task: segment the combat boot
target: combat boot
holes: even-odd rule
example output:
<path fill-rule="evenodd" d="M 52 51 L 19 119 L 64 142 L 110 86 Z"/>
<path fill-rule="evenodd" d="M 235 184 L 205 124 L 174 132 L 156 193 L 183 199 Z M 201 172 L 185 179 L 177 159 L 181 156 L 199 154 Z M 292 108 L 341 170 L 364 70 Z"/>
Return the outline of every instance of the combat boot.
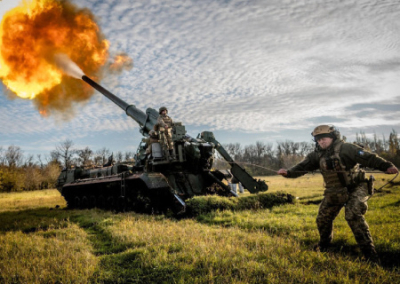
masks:
<path fill-rule="evenodd" d="M 327 252 L 329 250 L 330 244 L 322 243 L 320 242 L 318 243 L 313 246 L 313 250 L 317 252 Z"/>
<path fill-rule="evenodd" d="M 374 247 L 362 247 L 361 250 L 363 254 L 365 259 L 370 262 L 377 265 L 381 265 L 380 259 Z"/>
<path fill-rule="evenodd" d="M 171 160 L 175 160 L 175 156 L 173 154 L 173 150 L 169 150 L 169 159 Z"/>

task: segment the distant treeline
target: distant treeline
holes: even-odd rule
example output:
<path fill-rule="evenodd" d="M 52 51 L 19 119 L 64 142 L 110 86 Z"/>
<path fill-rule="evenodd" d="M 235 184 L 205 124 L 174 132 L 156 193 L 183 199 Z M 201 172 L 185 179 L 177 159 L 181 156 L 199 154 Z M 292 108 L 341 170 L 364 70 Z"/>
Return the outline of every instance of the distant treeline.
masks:
<path fill-rule="evenodd" d="M 32 155 L 25 157 L 20 147 L 12 145 L 7 148 L 0 146 L 0 192 L 28 191 L 33 190 L 55 188 L 56 182 L 62 168 L 71 168 L 72 165 L 77 166 L 89 167 L 100 166 L 106 163 L 111 154 L 110 150 L 105 147 L 95 152 L 88 147 L 81 149 L 77 149 L 71 140 L 65 140 L 55 147 L 55 150 L 51 151 L 48 156 L 42 157 L 40 154 L 35 157 Z M 125 152 L 123 153 L 119 151 L 113 155 L 114 162 L 133 161 L 134 152 Z"/>
<path fill-rule="evenodd" d="M 94 151 L 88 147 L 81 149 L 75 148 L 72 140 L 65 140 L 59 144 L 45 158 L 38 154 L 36 158 L 32 155 L 25 157 L 20 147 L 12 145 L 5 148 L 0 145 L 0 192 L 6 192 L 54 188 L 59 174 L 62 168 L 69 168 L 73 166 L 92 167 L 104 165 L 112 153 L 106 148 Z M 280 168 L 289 168 L 299 162 L 310 152 L 315 148 L 315 143 L 309 142 L 295 142 L 287 140 L 285 141 L 277 141 L 275 147 L 270 143 L 257 142 L 243 147 L 240 143 L 231 143 L 223 145 L 233 159 L 247 169 L 254 176 L 273 175 Z M 371 139 L 366 137 L 365 133 L 357 133 L 355 143 L 361 145 L 367 150 L 375 153 L 400 167 L 400 148 L 398 134 L 393 129 L 387 141 L 383 135 L 381 140 L 376 135 Z M 134 152 L 124 152 L 118 151 L 113 154 L 113 162 L 134 161 Z M 214 168 L 219 169 L 229 169 L 229 165 L 216 153 Z"/>
<path fill-rule="evenodd" d="M 46 164 L 34 162 L 33 155 L 25 158 L 20 147 L 12 145 L 5 149 L 0 146 L 0 192 L 9 192 L 27 190 L 32 190 L 54 188 L 58 176 L 60 172 L 60 165 L 54 161 L 50 161 Z"/>
<path fill-rule="evenodd" d="M 254 144 L 243 146 L 239 143 L 232 143 L 222 145 L 235 161 L 245 168 L 250 173 L 255 176 L 274 175 L 276 170 L 283 168 L 290 168 L 302 160 L 309 153 L 315 149 L 315 142 L 295 142 L 287 140 L 285 141 L 277 141 L 275 147 L 270 143 L 264 143 L 258 141 Z M 392 130 L 387 140 L 383 135 L 380 139 L 375 133 L 372 139 L 366 137 L 365 133 L 356 133 L 356 140 L 352 142 L 362 147 L 367 150 L 377 154 L 383 158 L 393 163 L 400 168 L 400 153 L 399 138 L 396 131 Z M 218 154 L 213 167 L 219 169 L 228 169 L 229 165 Z M 351 143 L 346 137 L 343 137 L 344 140 Z"/>

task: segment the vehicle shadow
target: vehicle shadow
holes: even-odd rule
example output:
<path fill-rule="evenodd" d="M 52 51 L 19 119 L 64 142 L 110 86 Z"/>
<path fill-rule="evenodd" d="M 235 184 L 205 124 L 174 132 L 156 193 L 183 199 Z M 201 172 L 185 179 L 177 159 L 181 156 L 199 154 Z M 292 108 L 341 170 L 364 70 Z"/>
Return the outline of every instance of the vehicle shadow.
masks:
<path fill-rule="evenodd" d="M 62 226 L 61 224 L 71 218 L 75 213 L 69 210 L 62 209 L 44 208 L 39 208 L 35 209 L 29 209 L 17 211 L 8 211 L 0 213 L 0 232 L 19 231 L 26 233 L 34 232 L 41 230 L 46 230 L 50 227 L 57 227 Z"/>

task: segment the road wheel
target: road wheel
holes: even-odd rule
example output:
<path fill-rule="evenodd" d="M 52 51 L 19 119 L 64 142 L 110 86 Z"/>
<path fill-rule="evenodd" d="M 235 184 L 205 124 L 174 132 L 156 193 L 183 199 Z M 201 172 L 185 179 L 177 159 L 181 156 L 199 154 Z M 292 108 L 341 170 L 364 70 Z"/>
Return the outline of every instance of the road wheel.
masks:
<path fill-rule="evenodd" d="M 97 207 L 100 208 L 104 209 L 105 207 L 105 199 L 103 195 L 100 195 L 98 198 L 97 203 Z"/>
<path fill-rule="evenodd" d="M 126 198 L 125 198 L 121 196 L 118 198 L 117 207 L 117 212 L 126 212 Z"/>
<path fill-rule="evenodd" d="M 81 203 L 81 207 L 84 208 L 84 209 L 89 207 L 89 201 L 87 197 L 85 196 L 83 196 L 82 199 Z"/>
<path fill-rule="evenodd" d="M 146 195 L 145 195 L 143 190 L 137 190 L 136 193 L 132 199 L 132 205 L 133 211 L 137 212 L 138 213 L 144 213 L 151 214 L 152 212 L 152 206 L 150 198 Z"/>
<path fill-rule="evenodd" d="M 96 207 L 96 197 L 92 195 L 89 197 L 89 208 L 93 208 Z"/>
<path fill-rule="evenodd" d="M 77 196 L 75 196 L 73 202 L 73 208 L 80 208 L 81 206 L 81 199 Z"/>
<path fill-rule="evenodd" d="M 113 210 L 115 207 L 115 201 L 114 197 L 111 196 L 107 198 L 106 207 L 109 210 Z"/>
<path fill-rule="evenodd" d="M 72 196 L 66 196 L 64 197 L 65 199 L 67 204 L 67 208 L 69 209 L 73 209 L 74 207 L 74 197 Z"/>

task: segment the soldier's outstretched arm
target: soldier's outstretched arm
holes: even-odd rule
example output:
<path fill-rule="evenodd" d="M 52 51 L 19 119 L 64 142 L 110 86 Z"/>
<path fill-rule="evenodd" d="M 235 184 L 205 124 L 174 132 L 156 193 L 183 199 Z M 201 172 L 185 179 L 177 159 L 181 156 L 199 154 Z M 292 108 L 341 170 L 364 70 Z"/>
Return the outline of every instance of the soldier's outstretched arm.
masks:
<path fill-rule="evenodd" d="M 317 153 L 316 152 L 312 152 L 306 156 L 303 161 L 291 168 L 287 170 L 283 169 L 280 169 L 281 173 L 277 172 L 285 177 L 290 178 L 296 178 L 304 175 L 309 172 L 319 169 L 319 157 Z"/>

